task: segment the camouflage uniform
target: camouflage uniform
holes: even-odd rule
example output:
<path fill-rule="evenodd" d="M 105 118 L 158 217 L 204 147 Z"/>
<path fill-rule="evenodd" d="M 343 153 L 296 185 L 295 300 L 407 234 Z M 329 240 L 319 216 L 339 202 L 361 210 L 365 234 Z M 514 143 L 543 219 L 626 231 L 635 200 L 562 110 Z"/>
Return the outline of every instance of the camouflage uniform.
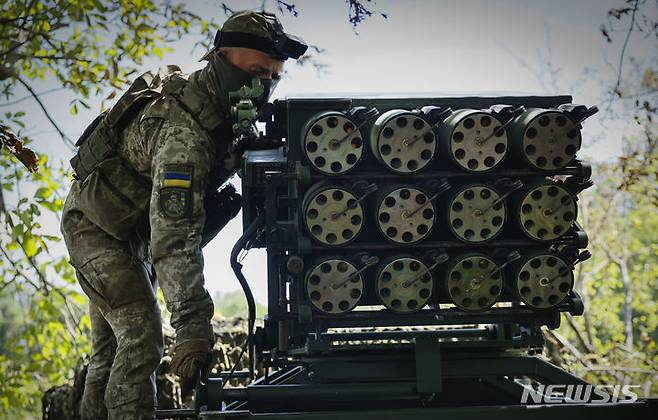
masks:
<path fill-rule="evenodd" d="M 65 204 L 62 220 L 62 232 L 81 286 L 89 297 L 93 348 L 81 410 L 82 418 L 151 418 L 156 407 L 154 373 L 163 353 L 161 319 L 156 298 L 157 281 L 163 290 L 178 344 L 196 340 L 215 342 L 210 322 L 214 304 L 204 286 L 202 253 L 200 246 L 205 219 L 204 200 L 207 191 L 213 191 L 237 169 L 238 157 L 227 153 L 227 146 L 232 139 L 227 121 L 228 93 L 250 82 L 252 76 L 236 67 L 219 55 L 215 55 L 204 69 L 192 74 L 188 80 L 178 73 L 165 78 L 162 84 L 162 96 L 149 102 L 120 132 L 117 154 L 106 159 L 82 182 L 74 181 Z"/>

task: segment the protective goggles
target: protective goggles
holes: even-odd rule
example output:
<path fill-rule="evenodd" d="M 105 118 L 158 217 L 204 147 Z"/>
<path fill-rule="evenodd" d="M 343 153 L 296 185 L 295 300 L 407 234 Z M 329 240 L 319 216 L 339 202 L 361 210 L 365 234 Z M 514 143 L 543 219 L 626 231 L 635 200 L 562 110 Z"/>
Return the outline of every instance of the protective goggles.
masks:
<path fill-rule="evenodd" d="M 275 31 L 271 39 L 249 33 L 239 32 L 224 32 L 218 29 L 214 41 L 214 47 L 200 60 L 206 60 L 215 51 L 221 47 L 238 47 L 255 49 L 268 54 L 273 58 L 283 61 L 289 58 L 297 59 L 305 53 L 308 47 L 302 39 L 285 33 L 282 31 Z"/>

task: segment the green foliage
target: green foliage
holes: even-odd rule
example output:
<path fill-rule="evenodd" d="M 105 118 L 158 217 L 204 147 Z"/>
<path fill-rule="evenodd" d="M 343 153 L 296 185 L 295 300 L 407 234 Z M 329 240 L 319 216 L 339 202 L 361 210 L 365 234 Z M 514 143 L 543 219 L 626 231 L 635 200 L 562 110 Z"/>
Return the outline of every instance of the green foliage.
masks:
<path fill-rule="evenodd" d="M 76 115 L 79 106 L 90 107 L 83 99 L 100 93 L 109 86 L 119 90 L 128 82 L 131 75 L 136 72 L 145 57 L 156 56 L 161 58 L 164 52 L 170 50 L 166 43 L 195 31 L 203 35 L 199 44 L 207 46 L 217 26 L 213 19 L 205 20 L 187 10 L 185 3 L 159 2 L 148 0 L 128 0 L 114 1 L 84 0 L 72 1 L 50 0 L 45 1 L 19 0 L 14 1 L 0 0 L 0 62 L 6 63 L 0 71 L 0 80 L 6 80 L 0 87 L 8 98 L 12 93 L 15 80 L 19 74 L 25 79 L 43 79 L 49 76 L 55 77 L 61 84 L 79 97 L 70 104 L 70 112 Z"/>
<path fill-rule="evenodd" d="M 615 164 L 602 164 L 595 167 L 597 187 L 583 194 L 579 204 L 580 221 L 590 236 L 591 259 L 577 268 L 576 288 L 582 296 L 586 306 L 584 317 L 569 318 L 559 331 L 571 345 L 563 361 L 570 370 L 596 383 L 628 383 L 642 386 L 641 395 L 658 395 L 658 301 L 658 216 L 655 200 L 645 191 L 656 188 L 655 167 L 652 176 L 639 178 L 626 190 L 619 189 L 619 182 L 627 176 L 623 168 Z"/>
<path fill-rule="evenodd" d="M 600 115 L 595 116 L 605 125 L 621 124 L 626 128 L 618 158 L 593 166 L 595 187 L 582 193 L 579 202 L 579 221 L 589 235 L 592 258 L 576 268 L 575 287 L 586 305 L 583 317 L 564 316 L 561 328 L 555 332 L 547 331 L 545 335 L 548 340 L 547 353 L 551 360 L 593 383 L 641 385 L 638 395 L 658 396 L 658 210 L 658 192 L 656 188 L 658 168 L 658 147 L 656 119 L 658 115 L 658 57 L 654 55 L 628 57 L 628 46 L 634 42 L 648 43 L 655 51 L 657 43 L 655 3 L 641 0 L 620 0 L 617 8 L 609 9 L 607 20 L 600 28 L 603 42 L 617 42 L 614 79 L 601 79 Z M 541 77 L 553 74 L 552 87 L 557 92 L 566 84 L 561 85 L 549 62 L 546 67 L 535 73 Z"/>
<path fill-rule="evenodd" d="M 40 162 L 42 168 L 38 174 L 31 174 L 2 148 L 0 152 L 0 178 L 2 182 L 0 193 L 0 310 L 3 316 L 0 325 L 0 418 L 4 413 L 12 417 L 23 416 L 39 407 L 40 398 L 45 389 L 68 379 L 77 361 L 89 353 L 89 318 L 85 314 L 86 299 L 71 286 L 75 281 L 73 269 L 62 252 L 50 252 L 61 241 L 56 232 L 48 232 L 41 225 L 47 219 L 56 219 L 63 205 L 61 179 L 66 179 L 64 171 L 54 171 L 43 157 Z M 21 191 L 27 187 L 29 191 Z"/>
<path fill-rule="evenodd" d="M 57 226 L 68 184 L 68 175 L 61 164 L 50 165 L 46 156 L 40 157 L 40 172 L 31 175 L 3 148 L 0 153 L 0 341 L 0 418 L 36 417 L 40 410 L 40 399 L 44 390 L 71 379 L 74 365 L 89 352 L 89 319 L 86 314 L 86 298 L 78 290 L 73 269 L 68 263 L 58 231 L 46 231 L 43 226 Z M 217 26 L 213 19 L 205 20 L 189 12 L 183 2 L 159 2 L 148 0 L 124 0 L 113 2 L 93 0 L 64 1 L 60 0 L 0 0 L 0 93 L 9 100 L 16 92 L 16 86 L 21 85 L 39 102 L 38 96 L 30 86 L 33 80 L 53 80 L 77 96 L 69 105 L 71 114 L 76 114 L 81 107 L 90 108 L 86 100 L 113 89 L 105 100 L 112 100 L 138 70 L 145 57 L 161 57 L 168 49 L 167 42 L 195 32 L 200 44 L 207 46 Z M 24 128 L 25 112 L 17 111 L 0 115 L 0 122 L 18 131 Z M 41 102 L 42 108 L 65 141 L 71 144 Z"/>
<path fill-rule="evenodd" d="M 215 314 L 226 318 L 235 317 L 247 318 L 248 312 L 247 304 L 244 294 L 240 291 L 231 291 L 233 292 L 221 293 L 216 293 L 213 300 L 215 305 Z M 256 314 L 257 318 L 262 319 L 267 310 L 265 306 L 257 302 L 256 303 Z"/>

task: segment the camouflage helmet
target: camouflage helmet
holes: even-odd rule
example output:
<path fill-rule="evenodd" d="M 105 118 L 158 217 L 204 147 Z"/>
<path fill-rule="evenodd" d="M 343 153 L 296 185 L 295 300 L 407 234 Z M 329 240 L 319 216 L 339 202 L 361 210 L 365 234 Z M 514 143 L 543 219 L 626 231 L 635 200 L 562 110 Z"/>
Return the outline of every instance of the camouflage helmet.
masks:
<path fill-rule="evenodd" d="M 200 60 L 207 60 L 219 47 L 237 47 L 250 48 L 262 51 L 268 54 L 273 58 L 283 61 L 290 57 L 296 59 L 303 55 L 308 47 L 301 39 L 285 33 L 281 24 L 274 14 L 265 12 L 239 11 L 230 16 L 216 34 L 212 49 Z"/>

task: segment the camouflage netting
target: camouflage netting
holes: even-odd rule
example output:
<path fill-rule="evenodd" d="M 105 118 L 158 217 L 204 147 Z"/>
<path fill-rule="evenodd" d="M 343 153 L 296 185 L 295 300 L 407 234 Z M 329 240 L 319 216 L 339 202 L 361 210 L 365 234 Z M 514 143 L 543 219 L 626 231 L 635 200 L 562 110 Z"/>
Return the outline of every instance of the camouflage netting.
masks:
<path fill-rule="evenodd" d="M 72 383 L 52 388 L 46 391 L 42 399 L 42 411 L 44 420 L 79 420 L 78 410 L 84 388 L 84 384 L 87 368 L 87 361 L 81 361 L 76 369 Z M 213 326 L 217 340 L 214 350 L 214 363 L 210 376 L 216 375 L 221 371 L 226 371 L 231 369 L 238 358 L 246 338 L 247 324 L 246 320 L 242 318 L 213 319 Z M 174 343 L 173 331 L 165 328 L 164 332 L 165 342 L 165 354 L 156 372 L 159 409 L 178 408 L 182 407 L 185 402 L 189 402 L 191 396 L 189 392 L 185 393 L 180 384 L 177 377 L 169 372 L 172 351 Z M 246 351 L 235 370 L 247 369 L 248 359 Z M 238 381 L 232 381 L 231 385 L 237 385 Z"/>

